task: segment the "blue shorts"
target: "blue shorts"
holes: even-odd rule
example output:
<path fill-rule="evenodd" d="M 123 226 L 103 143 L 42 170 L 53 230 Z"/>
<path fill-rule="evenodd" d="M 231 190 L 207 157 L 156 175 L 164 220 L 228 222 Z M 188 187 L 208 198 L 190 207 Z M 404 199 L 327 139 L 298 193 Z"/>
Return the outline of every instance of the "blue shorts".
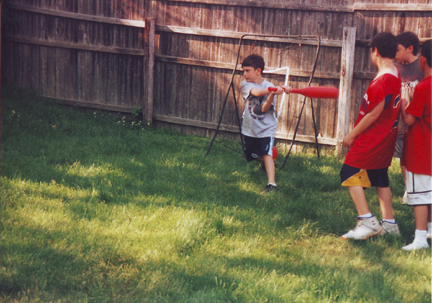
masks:
<path fill-rule="evenodd" d="M 357 168 L 344 164 L 340 172 L 342 186 L 362 186 L 363 188 L 374 187 L 389 187 L 388 168 L 376 169 L 361 169 Z"/>
<path fill-rule="evenodd" d="M 247 161 L 251 161 L 261 159 L 263 156 L 268 155 L 272 156 L 272 150 L 274 142 L 274 138 L 272 137 L 257 138 L 253 137 L 244 136 L 245 142 L 245 146 L 244 150 Z"/>

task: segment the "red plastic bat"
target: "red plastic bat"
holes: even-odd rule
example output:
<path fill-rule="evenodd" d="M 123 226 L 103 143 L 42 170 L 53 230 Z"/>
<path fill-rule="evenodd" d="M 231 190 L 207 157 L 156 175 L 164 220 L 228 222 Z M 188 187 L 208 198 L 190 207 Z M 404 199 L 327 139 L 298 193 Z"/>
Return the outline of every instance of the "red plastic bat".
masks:
<path fill-rule="evenodd" d="M 310 86 L 305 88 L 297 89 L 292 89 L 291 93 L 296 93 L 301 94 L 307 97 L 316 98 L 324 98 L 337 99 L 339 94 L 339 90 L 338 89 L 334 87 L 320 86 Z M 268 91 L 277 91 L 277 87 L 270 87 L 269 86 Z"/>

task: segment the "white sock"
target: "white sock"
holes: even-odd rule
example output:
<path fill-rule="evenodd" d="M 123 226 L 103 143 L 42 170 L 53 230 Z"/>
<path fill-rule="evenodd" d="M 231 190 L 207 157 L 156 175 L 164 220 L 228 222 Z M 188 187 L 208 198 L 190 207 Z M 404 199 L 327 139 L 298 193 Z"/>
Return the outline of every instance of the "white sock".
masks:
<path fill-rule="evenodd" d="M 427 229 L 428 233 L 432 233 L 432 222 L 428 222 L 427 225 Z"/>
<path fill-rule="evenodd" d="M 396 223 L 395 219 L 383 219 L 382 221 L 394 224 Z"/>
<path fill-rule="evenodd" d="M 427 236 L 427 231 L 425 230 L 417 230 L 416 228 L 415 233 L 415 235 L 414 242 L 421 243 L 427 243 L 426 234 Z"/>
<path fill-rule="evenodd" d="M 277 186 L 275 183 L 268 183 L 268 185 Z"/>
<path fill-rule="evenodd" d="M 374 216 L 369 212 L 369 213 L 363 215 L 359 215 L 358 218 L 365 219 L 366 218 L 370 218 Z"/>

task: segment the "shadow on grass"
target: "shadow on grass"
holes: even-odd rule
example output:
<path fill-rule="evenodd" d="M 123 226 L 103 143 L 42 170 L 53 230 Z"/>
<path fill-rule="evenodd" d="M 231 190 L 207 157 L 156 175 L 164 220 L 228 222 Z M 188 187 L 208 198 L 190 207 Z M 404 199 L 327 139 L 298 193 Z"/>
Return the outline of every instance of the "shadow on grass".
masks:
<path fill-rule="evenodd" d="M 14 229 L 15 238 L 2 241 L 2 253 L 7 254 L 8 258 L 3 258 L 1 275 L 2 279 L 1 292 L 7 299 L 18 300 L 34 296 L 44 301 L 58 300 L 75 301 L 80 298 L 84 301 L 111 301 L 120 300 L 126 302 L 168 301 L 173 302 L 187 301 L 196 296 L 196 292 L 205 291 L 201 296 L 210 296 L 209 291 L 219 300 L 225 302 L 232 300 L 233 285 L 229 278 L 211 270 L 203 272 L 200 268 L 183 267 L 169 260 L 142 260 L 122 246 L 123 239 L 108 235 L 100 230 L 86 230 L 82 228 L 57 228 L 43 227 L 38 223 L 27 222 Z"/>
<path fill-rule="evenodd" d="M 3 227 L 18 236 L 2 245 L 2 251 L 8 258 L 2 284 L 2 292 L 12 295 L 31 289 L 43 290 L 54 294 L 49 300 L 78 293 L 87 298 L 104 298 L 109 301 L 121 297 L 125 302 L 129 295 L 133 300 L 180 301 L 194 296 L 198 302 L 203 298 L 210 301 L 248 301 L 257 297 L 278 300 L 286 294 L 271 291 L 272 283 L 256 285 L 256 281 L 274 271 L 280 276 L 292 275 L 293 282 L 300 278 L 291 293 L 307 292 L 318 298 L 334 299 L 353 296 L 346 289 L 364 284 L 372 289 L 371 298 L 378 287 L 370 284 L 373 279 L 382 279 L 383 273 L 362 273 L 360 269 L 339 264 L 323 265 L 316 260 L 308 260 L 307 253 L 293 249 L 287 252 L 277 252 L 287 260 L 271 260 L 255 257 L 200 256 L 198 252 L 210 241 L 221 238 L 279 235 L 290 237 L 289 233 L 306 227 L 309 238 L 339 235 L 355 226 L 355 210 L 348 193 L 339 185 L 340 159 L 324 157 L 320 160 L 306 155 L 291 156 L 285 169 L 275 172 L 280 192 L 261 195 L 268 177 L 255 163 L 249 163 L 240 155 L 215 146 L 209 156 L 203 159 L 209 140 L 146 128 L 129 129 L 123 120 L 117 121 L 91 113 L 80 114 L 67 108 L 47 109 L 43 103 L 27 109 L 8 104 L 2 111 L 2 154 L 2 176 L 10 180 L 14 178 L 31 183 L 23 192 L 25 196 L 60 200 L 67 218 L 75 223 L 71 227 L 66 220 L 63 227 L 43 228 L 41 224 L 3 217 Z M 106 213 L 123 206 L 143 210 L 166 210 L 159 223 L 170 220 L 170 208 L 201 213 L 204 226 L 185 226 L 188 238 L 180 238 L 175 232 L 183 226 L 175 221 L 169 227 L 175 235 L 158 244 L 157 230 L 151 235 L 157 245 L 166 245 L 170 254 L 167 258 L 146 257 L 142 260 L 128 251 L 127 236 L 109 236 L 101 231 L 80 227 L 81 220 L 97 223 L 106 221 L 106 228 L 114 219 Z M 386 239 L 379 243 L 364 243 L 351 245 L 361 251 L 362 262 L 378 263 L 388 248 L 398 244 Z M 401 227 L 404 237 L 408 237 L 405 231 L 412 227 L 412 215 L 397 204 L 396 212 L 403 220 Z M 383 294 L 392 297 L 394 286 L 379 282 Z M 17 207 L 14 201 L 5 201 L 1 209 Z M 366 281 L 349 282 L 352 277 L 362 277 Z M 252 292 L 240 290 L 245 284 Z M 402 270 L 394 269 L 395 274 L 403 274 Z M 38 120 L 48 122 L 39 127 Z M 379 209 L 376 204 L 371 207 L 375 212 Z M 3 183 L 3 190 L 22 190 L 5 188 Z M 340 278 L 331 278 L 332 273 Z M 119 221 L 128 219 L 120 216 Z M 337 290 L 343 285 L 345 290 Z"/>

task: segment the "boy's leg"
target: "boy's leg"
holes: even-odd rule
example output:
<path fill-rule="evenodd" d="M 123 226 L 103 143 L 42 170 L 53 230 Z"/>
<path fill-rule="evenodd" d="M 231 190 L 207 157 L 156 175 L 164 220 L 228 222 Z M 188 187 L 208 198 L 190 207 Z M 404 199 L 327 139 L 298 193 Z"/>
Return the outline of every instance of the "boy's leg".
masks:
<path fill-rule="evenodd" d="M 432 214 L 431 213 L 432 209 L 431 205 L 428 205 L 428 210 L 427 227 L 427 238 L 431 239 L 432 237 L 432 227 L 431 218 Z"/>
<path fill-rule="evenodd" d="M 275 181 L 275 167 L 273 158 L 269 155 L 264 155 L 263 158 L 268 178 L 268 183 L 272 184 L 276 184 Z"/>
<path fill-rule="evenodd" d="M 390 187 L 376 187 L 379 201 L 382 214 L 382 220 L 381 224 L 383 229 L 381 235 L 388 234 L 396 236 L 400 236 L 400 232 L 398 224 L 394 219 L 394 215 L 392 205 L 392 195 Z"/>
<path fill-rule="evenodd" d="M 356 228 L 341 236 L 343 240 L 344 239 L 364 240 L 370 237 L 381 233 L 382 229 L 378 221 L 375 216 L 371 215 L 367 204 L 365 195 L 364 190 L 362 186 L 348 186 L 348 189 L 356 207 L 358 214 L 358 222 Z"/>
<path fill-rule="evenodd" d="M 412 243 L 401 248 L 407 250 L 413 250 L 425 248 L 429 247 L 427 240 L 427 226 L 428 212 L 430 209 L 430 205 L 414 205 L 414 212 L 416 224 L 415 237 L 413 243 Z"/>
<path fill-rule="evenodd" d="M 342 186 L 347 187 L 356 207 L 359 217 L 370 213 L 367 203 L 365 195 L 364 188 L 367 188 L 371 186 L 370 180 L 366 170 L 357 168 L 344 164 L 340 172 L 341 182 Z"/>
<path fill-rule="evenodd" d="M 429 247 L 427 240 L 430 235 L 430 225 L 427 221 L 430 219 L 431 203 L 431 192 L 432 177 L 428 175 L 417 174 L 407 171 L 406 178 L 408 182 L 407 184 L 408 198 L 408 205 L 414 206 L 414 212 L 416 224 L 415 237 L 413 243 L 403 247 L 404 250 L 415 250 Z"/>
<path fill-rule="evenodd" d="M 428 212 L 430 209 L 430 204 L 428 208 L 428 205 L 418 205 L 414 206 L 414 212 L 416 225 L 416 229 L 419 230 L 427 230 L 427 226 Z"/>
<path fill-rule="evenodd" d="M 367 170 L 367 173 L 372 186 L 376 188 L 381 210 L 382 214 L 382 225 L 383 231 L 381 234 L 401 235 L 400 234 L 399 228 L 397 223 L 394 219 L 392 204 L 392 195 L 389 184 L 390 184 L 388 176 L 388 168 L 384 168 L 380 169 L 375 169 Z"/>
<path fill-rule="evenodd" d="M 389 187 L 376 187 L 379 201 L 382 214 L 384 220 L 386 219 L 390 219 L 390 220 L 394 219 L 394 217 L 392 205 L 392 195 L 391 191 Z"/>
<path fill-rule="evenodd" d="M 370 213 L 367 203 L 363 187 L 361 186 L 349 186 L 348 189 L 351 196 L 353 200 L 357 210 L 359 216 L 361 216 L 365 214 Z"/>
<path fill-rule="evenodd" d="M 431 205 L 428 205 L 428 217 L 427 221 L 430 222 L 432 222 L 431 219 L 432 221 L 432 212 L 431 214 L 432 209 Z"/>
<path fill-rule="evenodd" d="M 375 235 L 380 234 L 382 230 L 381 226 L 375 216 L 372 215 L 368 207 L 365 195 L 364 188 L 371 186 L 370 180 L 366 170 L 355 168 L 348 165 L 344 164 L 341 170 L 340 174 L 342 186 L 346 186 L 348 189 L 358 212 L 358 218 L 357 226 L 352 230 L 341 236 L 344 239 L 363 240 Z"/>

